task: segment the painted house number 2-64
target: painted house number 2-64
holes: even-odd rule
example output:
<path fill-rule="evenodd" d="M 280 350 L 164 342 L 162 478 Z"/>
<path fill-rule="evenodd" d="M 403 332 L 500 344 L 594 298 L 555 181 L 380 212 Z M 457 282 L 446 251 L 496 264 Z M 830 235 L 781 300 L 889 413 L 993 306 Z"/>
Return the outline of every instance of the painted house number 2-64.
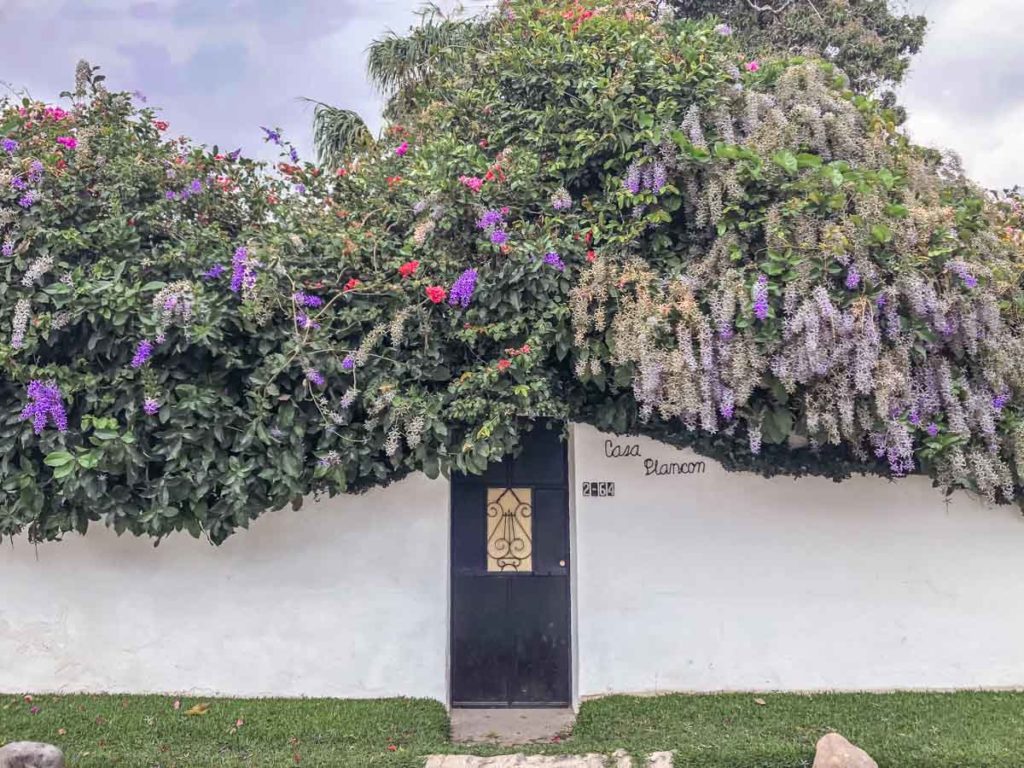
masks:
<path fill-rule="evenodd" d="M 606 497 L 615 496 L 615 482 L 583 482 L 583 496 Z"/>

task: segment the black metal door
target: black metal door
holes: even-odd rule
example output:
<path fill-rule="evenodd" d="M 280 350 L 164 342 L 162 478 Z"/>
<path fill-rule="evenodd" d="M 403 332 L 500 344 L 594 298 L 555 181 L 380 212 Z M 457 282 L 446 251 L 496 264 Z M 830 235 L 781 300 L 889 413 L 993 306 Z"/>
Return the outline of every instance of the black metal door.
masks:
<path fill-rule="evenodd" d="M 483 476 L 452 476 L 452 655 L 451 680 L 452 706 L 569 706 L 571 698 L 570 589 L 567 453 L 560 429 L 537 426 L 525 440 L 521 456 L 491 466 Z"/>

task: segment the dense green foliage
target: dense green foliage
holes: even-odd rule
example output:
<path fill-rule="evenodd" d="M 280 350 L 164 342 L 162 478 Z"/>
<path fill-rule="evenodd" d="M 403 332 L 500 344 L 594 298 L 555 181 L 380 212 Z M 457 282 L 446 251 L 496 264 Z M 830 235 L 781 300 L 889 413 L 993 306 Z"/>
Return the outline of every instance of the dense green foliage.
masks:
<path fill-rule="evenodd" d="M 552 743 L 519 746 L 515 751 L 533 754 L 611 754 L 622 747 L 634 756 L 636 766 L 653 751 L 672 750 L 677 764 L 694 768 L 793 768 L 812 763 L 816 739 L 835 729 L 868 751 L 883 766 L 926 766 L 930 768 L 1015 768 L 1020 764 L 1019 735 L 1024 723 L 1024 693 L 961 692 L 957 693 L 672 695 L 651 697 L 616 696 L 583 702 L 571 736 Z M 0 740 L 40 740 L 58 745 L 75 768 L 267 768 L 294 765 L 322 768 L 421 768 L 426 755 L 452 753 L 507 754 L 507 746 L 450 744 L 444 708 L 437 702 L 418 700 L 306 700 L 182 699 L 178 710 L 168 696 L 37 696 L 28 702 L 19 696 L 0 696 Z M 192 706 L 209 703 L 206 715 L 187 715 Z"/>
<path fill-rule="evenodd" d="M 828 57 L 848 75 L 854 88 L 865 92 L 899 83 L 907 72 L 911 58 L 922 46 L 927 23 L 925 17 L 896 13 L 887 0 L 672 0 L 671 4 L 681 17 L 699 19 L 714 15 L 726 21 L 749 50 L 766 54 L 772 52 L 814 54 Z"/>
<path fill-rule="evenodd" d="M 898 133 L 892 112 L 853 91 L 832 63 L 810 59 L 750 60 L 713 22 L 655 21 L 626 1 L 565 5 L 516 0 L 480 20 L 441 56 L 395 80 L 385 138 L 346 146 L 336 173 L 299 161 L 274 130 L 285 160 L 272 173 L 242 158 L 163 137 L 164 126 L 81 67 L 68 113 L 28 102 L 7 105 L 0 118 L 1 309 L 6 331 L 0 352 L 0 533 L 51 539 L 100 519 L 118 530 L 159 537 L 181 529 L 219 542 L 260 514 L 310 494 L 357 491 L 420 470 L 477 472 L 511 450 L 538 417 L 584 420 L 613 431 L 644 431 L 717 458 L 733 469 L 843 477 L 854 471 L 899 475 L 925 468 L 949 488 L 964 487 L 1004 501 L 1016 497 L 1024 464 L 1024 424 L 1018 409 L 1022 375 L 1019 209 L 995 200 Z"/>

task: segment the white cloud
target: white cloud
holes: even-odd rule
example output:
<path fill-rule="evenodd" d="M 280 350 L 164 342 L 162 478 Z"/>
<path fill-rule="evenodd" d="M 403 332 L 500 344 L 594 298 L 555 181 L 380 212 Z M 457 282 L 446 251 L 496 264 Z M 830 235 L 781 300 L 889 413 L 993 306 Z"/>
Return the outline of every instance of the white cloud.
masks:
<path fill-rule="evenodd" d="M 1024 36 L 1024 4 L 1019 0 L 945 0 L 943 4 L 918 2 L 915 9 L 929 15 L 931 24 L 925 46 L 914 62 L 911 75 L 901 93 L 901 99 L 909 113 L 908 130 L 915 140 L 925 144 L 954 150 L 962 156 L 967 171 L 982 184 L 996 189 L 1024 182 L 1024 162 L 1017 149 L 1024 131 L 1024 88 L 1019 72 L 1020 62 L 1019 45 Z"/>

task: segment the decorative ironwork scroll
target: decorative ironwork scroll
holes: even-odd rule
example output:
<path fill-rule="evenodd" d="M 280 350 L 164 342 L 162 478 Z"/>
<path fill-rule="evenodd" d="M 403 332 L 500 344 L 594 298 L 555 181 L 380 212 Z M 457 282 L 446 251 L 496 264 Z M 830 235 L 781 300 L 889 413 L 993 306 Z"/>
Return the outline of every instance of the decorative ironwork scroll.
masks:
<path fill-rule="evenodd" d="M 487 572 L 532 572 L 532 488 L 488 488 L 487 497 Z"/>

